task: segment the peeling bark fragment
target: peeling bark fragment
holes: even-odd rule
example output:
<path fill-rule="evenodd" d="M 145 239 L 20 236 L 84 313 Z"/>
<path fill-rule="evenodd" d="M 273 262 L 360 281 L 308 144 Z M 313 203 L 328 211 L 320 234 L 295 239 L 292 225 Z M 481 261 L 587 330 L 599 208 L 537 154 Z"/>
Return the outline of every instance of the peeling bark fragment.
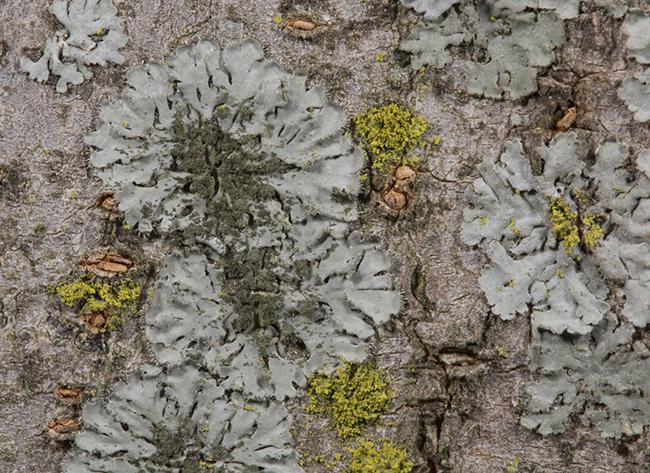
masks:
<path fill-rule="evenodd" d="M 118 211 L 118 204 L 114 196 L 114 192 L 104 192 L 98 200 L 98 204 L 100 208 L 109 212 L 113 213 Z"/>
<path fill-rule="evenodd" d="M 47 432 L 51 439 L 58 441 L 66 441 L 71 439 L 82 427 L 82 421 L 79 417 L 73 416 L 62 416 L 50 420 L 47 425 Z"/>
<path fill-rule="evenodd" d="M 56 389 L 55 393 L 58 397 L 64 400 L 69 401 L 76 402 L 81 400 L 81 396 L 84 391 L 80 388 L 69 386 L 61 386 Z"/>
<path fill-rule="evenodd" d="M 575 123 L 577 116 L 577 107 L 570 107 L 564 114 L 562 118 L 556 122 L 555 128 L 559 131 L 566 131 Z"/>
<path fill-rule="evenodd" d="M 318 25 L 310 20 L 300 19 L 291 19 L 286 22 L 286 25 L 291 28 L 306 31 L 312 31 L 318 27 Z"/>
<path fill-rule="evenodd" d="M 133 261 L 130 259 L 112 251 L 106 251 L 93 254 L 81 258 L 80 263 L 81 266 L 88 271 L 100 277 L 111 278 L 126 272 L 134 266 Z"/>
<path fill-rule="evenodd" d="M 82 314 L 78 317 L 84 325 L 87 331 L 93 335 L 97 335 L 102 332 L 102 330 L 106 323 L 106 315 L 102 313 L 85 313 L 87 314 Z"/>
<path fill-rule="evenodd" d="M 393 188 L 382 196 L 383 203 L 391 209 L 396 211 L 403 210 L 407 205 L 407 198 L 405 194 Z"/>

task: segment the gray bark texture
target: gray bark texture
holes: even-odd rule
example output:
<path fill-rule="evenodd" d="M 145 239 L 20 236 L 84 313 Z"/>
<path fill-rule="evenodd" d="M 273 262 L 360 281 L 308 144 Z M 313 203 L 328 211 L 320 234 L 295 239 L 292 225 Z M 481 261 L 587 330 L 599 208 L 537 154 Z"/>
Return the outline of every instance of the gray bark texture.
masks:
<path fill-rule="evenodd" d="M 477 176 L 476 165 L 484 160 L 497 158 L 506 139 L 520 136 L 528 153 L 555 136 L 555 124 L 569 105 L 578 109 L 575 131 L 594 145 L 607 136 L 629 144 L 633 153 L 650 148 L 650 128 L 636 122 L 616 92 L 621 82 L 640 67 L 627 57 L 621 19 L 614 19 L 592 1 L 583 1 L 579 17 L 565 21 L 567 43 L 558 50 L 555 64 L 539 73 L 539 92 L 519 102 L 473 98 L 462 92 L 462 71 L 451 65 L 419 74 L 411 71 L 408 55 L 397 48 L 421 18 L 394 0 L 115 0 L 128 37 L 124 64 L 92 68 L 94 77 L 60 95 L 50 81 L 42 84 L 32 81 L 18 68 L 21 56 L 38 57 L 43 43 L 60 27 L 47 9 L 49 0 L 0 0 L 0 270 L 0 473 L 56 473 L 72 441 L 47 435 L 48 421 L 80 412 L 78 406 L 66 404 L 54 394 L 58 386 L 81 386 L 98 397 L 110 393 L 112 385 L 154 358 L 144 336 L 143 317 L 129 318 L 123 327 L 104 337 L 87 337 L 52 294 L 50 288 L 74 273 L 80 256 L 109 247 L 132 257 L 143 280 L 153 281 L 162 255 L 169 250 L 164 239 L 150 241 L 123 229 L 119 219 L 96 205 L 105 188 L 90 173 L 83 137 L 95 128 L 100 104 L 120 95 L 126 68 L 151 60 L 163 60 L 177 47 L 208 38 L 223 46 L 235 40 L 254 39 L 263 45 L 267 58 L 325 88 L 333 102 L 342 106 L 350 117 L 377 104 L 401 101 L 426 118 L 442 141 L 427 158 L 418 177 L 413 205 L 398 217 L 383 210 L 372 192 L 362 205 L 363 219 L 379 233 L 394 261 L 394 275 L 404 300 L 400 316 L 380 329 L 372 356 L 390 377 L 395 397 L 389 414 L 369 430 L 400 441 L 415 464 L 413 472 L 488 473 L 507 471 L 547 473 L 647 473 L 650 469 L 650 434 L 605 441 L 598 432 L 575 421 L 563 435 L 543 437 L 519 425 L 532 377 L 529 371 L 530 320 L 525 316 L 506 322 L 491 314 L 477 281 L 486 257 L 460 240 L 465 187 Z M 303 399 L 291 404 L 299 452 L 316 456 L 324 447 L 339 448 L 335 436 L 320 422 L 305 416 Z M 309 35 L 296 35 L 272 21 L 277 16 L 305 15 L 322 25 Z M 327 465 L 306 465 L 308 472 L 328 472 Z M 522 125 L 513 129 L 511 116 L 520 115 Z M 629 0 L 628 5 L 649 8 L 642 0 Z M 506 469 L 518 458 L 518 470 Z"/>

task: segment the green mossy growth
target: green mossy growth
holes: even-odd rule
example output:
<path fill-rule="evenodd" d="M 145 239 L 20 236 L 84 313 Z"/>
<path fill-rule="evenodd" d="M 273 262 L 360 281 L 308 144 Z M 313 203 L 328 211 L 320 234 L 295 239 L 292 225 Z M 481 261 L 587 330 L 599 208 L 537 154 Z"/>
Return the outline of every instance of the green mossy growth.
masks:
<path fill-rule="evenodd" d="M 106 322 L 100 331 L 102 332 L 111 331 L 121 324 L 125 315 L 133 315 L 137 313 L 137 307 L 142 291 L 141 285 L 127 278 L 111 281 L 103 281 L 90 273 L 86 273 L 76 280 L 58 285 L 55 289 L 56 294 L 65 306 L 76 309 L 81 314 L 103 313 L 106 317 Z"/>
<path fill-rule="evenodd" d="M 423 137 L 429 126 L 426 120 L 412 113 L 404 107 L 397 104 L 391 104 L 381 107 L 376 107 L 357 115 L 353 120 L 355 131 L 362 142 L 365 149 L 369 154 L 371 159 L 373 168 L 383 171 L 388 166 L 397 166 L 403 164 L 413 166 L 419 162 L 419 157 L 409 154 L 413 149 L 423 144 Z"/>
<path fill-rule="evenodd" d="M 332 374 L 317 374 L 310 379 L 308 390 L 309 404 L 307 408 L 308 413 L 330 416 L 340 437 L 348 438 L 361 434 L 363 425 L 368 422 L 376 420 L 387 410 L 392 396 L 385 374 L 369 363 L 356 364 L 343 360 L 343 364 Z"/>
<path fill-rule="evenodd" d="M 380 446 L 369 440 L 364 440 L 359 442 L 358 447 L 349 449 L 351 459 L 348 473 L 410 473 L 414 467 L 413 463 L 408 460 L 407 452 L 403 449 L 396 446 L 389 440 L 383 440 Z"/>

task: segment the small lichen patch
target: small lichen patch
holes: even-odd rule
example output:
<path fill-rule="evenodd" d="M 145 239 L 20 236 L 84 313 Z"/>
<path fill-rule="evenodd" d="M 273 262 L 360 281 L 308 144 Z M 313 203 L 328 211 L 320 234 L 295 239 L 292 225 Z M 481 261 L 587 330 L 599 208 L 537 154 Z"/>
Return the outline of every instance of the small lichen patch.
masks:
<path fill-rule="evenodd" d="M 125 278 L 113 281 L 102 281 L 90 273 L 86 273 L 77 279 L 57 286 L 55 292 L 62 304 L 70 308 L 74 308 L 80 315 L 85 323 L 89 320 L 88 315 L 94 315 L 93 322 L 89 327 L 91 332 L 104 332 L 112 330 L 121 324 L 124 316 L 136 314 L 142 290 L 140 285 L 133 280 Z M 97 315 L 101 315 L 101 327 L 97 327 Z"/>
<path fill-rule="evenodd" d="M 69 85 L 78 85 L 91 78 L 93 74 L 88 66 L 94 65 L 105 66 L 109 63 L 120 64 L 124 63 L 124 58 L 118 51 L 128 43 L 122 21 L 112 0 L 52 0 L 49 10 L 63 26 L 45 44 L 42 55 L 36 62 L 24 57 L 19 61 L 21 70 L 29 74 L 30 79 L 40 82 L 46 82 L 51 74 L 59 77 L 56 88 L 57 92 L 66 92 Z"/>
<path fill-rule="evenodd" d="M 385 374 L 369 363 L 356 364 L 343 360 L 343 364 L 332 374 L 317 374 L 311 378 L 308 388 L 309 405 L 306 412 L 330 416 L 340 437 L 349 438 L 360 434 L 365 423 L 377 420 L 387 409 L 392 396 Z"/>
<path fill-rule="evenodd" d="M 586 247 L 590 248 L 595 246 L 604 236 L 604 232 L 602 228 L 598 223 L 595 215 L 591 214 L 587 214 L 582 220 L 583 241 Z"/>
<path fill-rule="evenodd" d="M 566 250 L 567 254 L 572 255 L 576 247 L 581 244 L 586 248 L 593 248 L 601 240 L 604 235 L 604 231 L 598 223 L 596 214 L 586 214 L 580 219 L 567 200 L 561 197 L 551 199 L 549 206 L 550 220 L 553 231 L 559 241 L 563 243 Z"/>
<path fill-rule="evenodd" d="M 572 209 L 569 203 L 562 197 L 551 198 L 549 206 L 550 220 L 554 232 L 558 240 L 563 243 L 567 254 L 572 254 L 575 248 L 580 242 L 579 230 L 577 224 L 577 215 Z"/>
<path fill-rule="evenodd" d="M 520 458 L 516 457 L 511 460 L 505 465 L 505 472 L 508 473 L 516 473 L 519 471 L 519 467 L 521 462 Z"/>
<path fill-rule="evenodd" d="M 408 460 L 408 455 L 405 449 L 397 447 L 391 440 L 383 440 L 380 446 L 369 440 L 364 440 L 359 443 L 358 447 L 349 449 L 351 459 L 348 473 L 410 473 L 414 467 L 413 463 Z"/>
<path fill-rule="evenodd" d="M 414 164 L 418 162 L 419 158 L 410 154 L 412 150 L 423 143 L 423 136 L 429 127 L 428 123 L 421 117 L 414 114 L 404 107 L 395 103 L 384 106 L 373 108 L 356 116 L 353 121 L 356 133 L 361 140 L 371 159 L 373 168 L 383 171 L 387 165 Z"/>

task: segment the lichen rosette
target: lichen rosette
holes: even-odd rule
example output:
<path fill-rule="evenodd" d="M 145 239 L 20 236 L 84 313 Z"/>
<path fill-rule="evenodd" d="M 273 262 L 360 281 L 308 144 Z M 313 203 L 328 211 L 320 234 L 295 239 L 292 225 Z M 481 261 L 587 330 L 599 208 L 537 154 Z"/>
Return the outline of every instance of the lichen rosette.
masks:
<path fill-rule="evenodd" d="M 585 425 L 594 425 L 605 438 L 639 434 L 650 420 L 650 400 L 647 387 L 648 347 L 640 340 L 638 328 L 646 327 L 650 316 L 650 152 L 642 152 L 632 162 L 627 146 L 611 141 L 602 142 L 590 161 L 590 148 L 573 134 L 561 133 L 539 151 L 540 160 L 533 163 L 526 158 L 520 140 L 510 141 L 497 162 L 485 161 L 479 167 L 480 177 L 466 190 L 470 206 L 465 210 L 462 237 L 465 242 L 484 248 L 490 261 L 478 281 L 493 311 L 504 319 L 532 312 L 532 361 L 530 367 L 537 380 L 526 389 L 530 395 L 520 422 L 526 427 L 545 435 L 562 433 L 576 416 Z"/>
<path fill-rule="evenodd" d="M 391 262 L 373 239 L 359 233 L 356 211 L 362 155 L 345 133 L 345 113 L 326 101 L 323 89 L 305 87 L 306 78 L 294 75 L 265 60 L 260 45 L 247 40 L 221 49 L 207 40 L 193 46 L 180 48 L 164 63 L 152 63 L 129 70 L 123 96 L 101 108 L 99 128 L 86 139 L 92 150 L 90 162 L 97 176 L 114 191 L 127 224 L 142 233 L 166 238 L 178 248 L 163 259 L 146 317 L 146 335 L 163 370 L 152 382 L 166 384 L 165 373 L 195 369 L 222 394 L 214 395 L 233 407 L 248 402 L 277 411 L 280 401 L 296 396 L 313 373 L 333 371 L 343 360 L 365 360 L 376 327 L 400 309 L 400 297 L 389 274 Z M 123 448 L 101 450 L 97 456 L 90 444 L 78 441 L 84 459 L 92 457 L 92 467 L 100 470 Z M 266 424 L 256 424 L 266 442 L 274 442 L 279 426 L 268 432 Z M 241 466 L 259 468 L 258 459 L 245 457 Z M 292 462 L 281 460 L 277 471 L 294 471 Z M 116 427 L 121 441 L 134 430 Z M 179 454 L 164 462 L 175 467 Z M 158 446 L 138 425 L 136 431 Z M 250 446 L 256 453 L 263 445 Z"/>
<path fill-rule="evenodd" d="M 63 463 L 64 473 L 115 472 L 126 473 L 152 472 L 163 473 L 198 473 L 204 471 L 225 471 L 236 472 L 263 471 L 271 473 L 301 473 L 289 428 L 291 422 L 288 412 L 278 402 L 250 402 L 236 394 L 230 395 L 210 377 L 192 366 L 187 365 L 166 369 L 147 365 L 116 386 L 107 402 L 92 402 L 83 409 L 84 431 L 78 434 L 75 441 L 81 452 L 66 458 Z"/>
<path fill-rule="evenodd" d="M 541 146 L 537 174 L 525 156 L 520 140 L 509 142 L 497 163 L 486 161 L 478 168 L 481 175 L 467 191 L 470 207 L 465 210 L 462 237 L 466 243 L 483 247 L 490 261 L 479 281 L 493 312 L 506 319 L 532 311 L 533 327 L 555 333 L 586 334 L 611 311 L 608 295 L 620 287 L 626 299 L 621 313 L 636 326 L 645 327 L 650 318 L 647 301 L 650 276 L 650 259 L 642 255 L 650 250 L 649 225 L 646 215 L 649 204 L 650 187 L 647 175 L 647 153 L 637 159 L 637 171 L 631 170 L 626 146 L 613 142 L 605 142 L 600 145 L 592 165 L 586 163 L 588 148 L 572 134 L 558 134 L 548 146 Z"/>

